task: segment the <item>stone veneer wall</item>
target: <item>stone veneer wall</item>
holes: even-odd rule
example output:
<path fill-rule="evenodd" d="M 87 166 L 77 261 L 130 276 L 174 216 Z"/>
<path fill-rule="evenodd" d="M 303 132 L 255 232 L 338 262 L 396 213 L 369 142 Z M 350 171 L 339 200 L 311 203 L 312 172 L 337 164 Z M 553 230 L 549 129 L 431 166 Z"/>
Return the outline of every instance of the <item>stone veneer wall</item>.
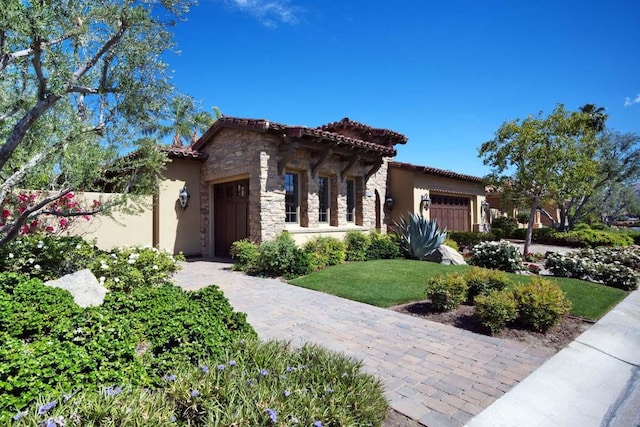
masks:
<path fill-rule="evenodd" d="M 270 240 L 286 229 L 292 232 L 317 230 L 324 234 L 332 229 L 344 231 L 345 228 L 362 229 L 374 229 L 376 224 L 375 199 L 376 189 L 381 198 L 380 205 L 383 206 L 386 192 L 388 158 L 384 160 L 380 169 L 364 183 L 364 177 L 371 167 L 358 162 L 348 173 L 347 178 L 355 179 L 357 185 L 363 182 L 364 188 L 356 188 L 356 196 L 361 195 L 361 211 L 357 209 L 356 217 L 361 226 L 346 222 L 346 181 L 340 180 L 340 173 L 345 164 L 335 155 L 329 157 L 319 170 L 315 180 L 311 175 L 311 167 L 317 159 L 310 150 L 300 148 L 288 163 L 285 171 L 300 172 L 300 192 L 307 190 L 307 194 L 301 194 L 301 199 L 306 198 L 308 217 L 308 222 L 302 221 L 307 227 L 284 223 L 285 213 L 284 174 L 278 175 L 278 162 L 282 154 L 278 150 L 278 145 L 282 142 L 277 135 L 237 129 L 223 129 L 203 149 L 210 157 L 202 164 L 200 194 L 200 242 L 203 255 L 211 255 L 213 220 L 211 208 L 212 185 L 249 177 L 249 221 L 250 239 L 256 241 Z M 317 179 L 319 175 L 333 177 L 330 182 L 337 183 L 338 192 L 337 203 L 338 212 L 331 215 L 337 219 L 337 227 L 331 227 L 326 223 L 318 223 L 318 188 Z M 382 233 L 387 231 L 385 226 L 389 220 L 381 206 Z"/>

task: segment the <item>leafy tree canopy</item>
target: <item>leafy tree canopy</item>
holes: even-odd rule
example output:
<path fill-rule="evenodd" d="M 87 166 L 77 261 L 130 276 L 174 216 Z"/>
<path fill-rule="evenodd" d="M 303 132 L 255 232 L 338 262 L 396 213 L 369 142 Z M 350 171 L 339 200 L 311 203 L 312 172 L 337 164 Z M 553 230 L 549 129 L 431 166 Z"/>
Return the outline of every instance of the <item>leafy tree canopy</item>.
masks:
<path fill-rule="evenodd" d="M 137 136 L 161 119 L 166 101 L 174 95 L 167 68 L 161 57 L 162 53 L 173 47 L 171 27 L 185 16 L 193 2 L 186 0 L 4 0 L 0 12 L 0 203 L 18 188 L 49 190 L 47 201 L 54 201 L 74 191 L 95 189 L 95 183 L 108 177 L 111 187 L 125 193 L 149 193 L 156 184 L 156 178 L 165 157 L 159 154 L 155 140 Z M 35 203 L 17 217 L 0 225 L 0 242 L 16 234 L 21 225 L 42 212 L 47 204 Z M 103 173 L 108 165 L 113 166 L 110 174 Z M 134 152 L 138 155 L 122 156 Z"/>

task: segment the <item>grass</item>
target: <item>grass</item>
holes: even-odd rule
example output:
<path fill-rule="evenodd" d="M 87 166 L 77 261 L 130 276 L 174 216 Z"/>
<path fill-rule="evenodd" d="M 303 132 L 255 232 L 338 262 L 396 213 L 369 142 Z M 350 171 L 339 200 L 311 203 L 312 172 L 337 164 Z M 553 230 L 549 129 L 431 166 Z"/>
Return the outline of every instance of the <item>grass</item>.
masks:
<path fill-rule="evenodd" d="M 385 308 L 391 306 L 425 299 L 426 280 L 434 274 L 465 271 L 469 266 L 447 266 L 429 262 L 401 259 L 347 263 L 322 270 L 290 281 L 291 284 L 331 294 L 345 298 Z M 625 291 L 576 279 L 548 277 L 559 285 L 573 304 L 571 315 L 591 320 L 597 320 L 627 295 Z M 515 283 L 522 283 L 529 280 L 528 276 L 508 274 Z"/>

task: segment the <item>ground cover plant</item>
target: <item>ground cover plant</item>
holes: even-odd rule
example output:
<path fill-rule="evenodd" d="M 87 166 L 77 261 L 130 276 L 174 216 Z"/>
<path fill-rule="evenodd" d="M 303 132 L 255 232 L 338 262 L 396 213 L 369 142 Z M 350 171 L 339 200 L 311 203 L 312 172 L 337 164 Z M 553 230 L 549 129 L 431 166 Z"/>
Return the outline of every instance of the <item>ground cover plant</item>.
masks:
<path fill-rule="evenodd" d="M 261 343 L 256 340 L 237 341 L 220 357 L 202 360 L 196 365 L 181 365 L 164 374 L 161 387 L 150 389 L 127 385 L 110 385 L 97 390 L 86 390 L 68 393 L 50 393 L 18 413 L 15 425 L 39 425 L 42 421 L 69 425 L 130 425 L 253 426 L 284 425 L 319 426 L 380 425 L 388 410 L 381 383 L 369 375 L 360 372 L 361 364 L 351 359 L 314 346 L 305 346 L 297 350 L 282 342 Z"/>
<path fill-rule="evenodd" d="M 195 291 L 184 291 L 170 283 L 169 278 L 178 266 L 175 258 L 150 248 L 123 248 L 105 253 L 78 238 L 20 240 L 12 243 L 10 259 L 26 261 L 12 265 L 16 271 L 31 271 L 32 275 L 4 271 L 0 275 L 0 424 L 63 426 L 68 425 L 177 425 L 208 426 L 289 424 L 314 425 L 378 425 L 386 415 L 387 405 L 379 382 L 360 371 L 360 363 L 317 347 L 294 349 L 283 343 L 260 343 L 243 313 L 234 312 L 223 294 L 215 285 Z M 99 280 L 111 288 L 102 305 L 83 309 L 77 306 L 67 291 L 45 286 L 40 279 L 90 265 L 105 275 Z"/>
<path fill-rule="evenodd" d="M 293 279 L 289 283 L 380 307 L 389 307 L 424 300 L 426 281 L 434 275 L 456 272 L 466 272 L 472 267 L 466 266 L 449 266 L 428 262 L 403 259 L 370 261 L 363 263 L 349 263 L 328 268 L 303 277 Z M 571 315 L 592 320 L 598 319 L 627 295 L 624 291 L 581 280 L 566 278 L 547 277 L 546 279 L 556 283 L 565 293 L 572 303 Z M 512 283 L 528 283 L 532 276 L 506 273 Z"/>

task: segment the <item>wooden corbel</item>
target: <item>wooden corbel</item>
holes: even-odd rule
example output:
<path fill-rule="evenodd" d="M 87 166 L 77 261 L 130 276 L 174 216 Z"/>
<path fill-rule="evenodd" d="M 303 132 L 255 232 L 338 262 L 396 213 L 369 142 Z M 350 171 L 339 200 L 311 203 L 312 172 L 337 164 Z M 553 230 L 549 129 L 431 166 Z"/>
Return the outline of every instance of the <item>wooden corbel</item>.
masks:
<path fill-rule="evenodd" d="M 278 175 L 282 175 L 287 164 L 295 154 L 297 149 L 299 145 L 298 143 L 291 142 L 287 144 L 283 144 L 280 148 L 283 153 L 278 163 Z"/>
<path fill-rule="evenodd" d="M 369 178 L 377 172 L 381 167 L 383 163 L 383 161 L 381 158 L 380 160 L 374 163 L 373 164 L 372 168 L 366 173 L 364 181 L 367 182 Z"/>
<path fill-rule="evenodd" d="M 321 154 L 318 160 L 312 165 L 311 170 L 311 175 L 312 179 L 315 179 L 317 174 L 318 170 L 322 164 L 326 162 L 330 155 L 334 153 L 332 149 L 325 149 Z"/>
<path fill-rule="evenodd" d="M 348 173 L 359 159 L 359 157 L 357 154 L 349 157 L 347 165 L 341 170 L 341 181 L 345 182 L 344 181 Z"/>

